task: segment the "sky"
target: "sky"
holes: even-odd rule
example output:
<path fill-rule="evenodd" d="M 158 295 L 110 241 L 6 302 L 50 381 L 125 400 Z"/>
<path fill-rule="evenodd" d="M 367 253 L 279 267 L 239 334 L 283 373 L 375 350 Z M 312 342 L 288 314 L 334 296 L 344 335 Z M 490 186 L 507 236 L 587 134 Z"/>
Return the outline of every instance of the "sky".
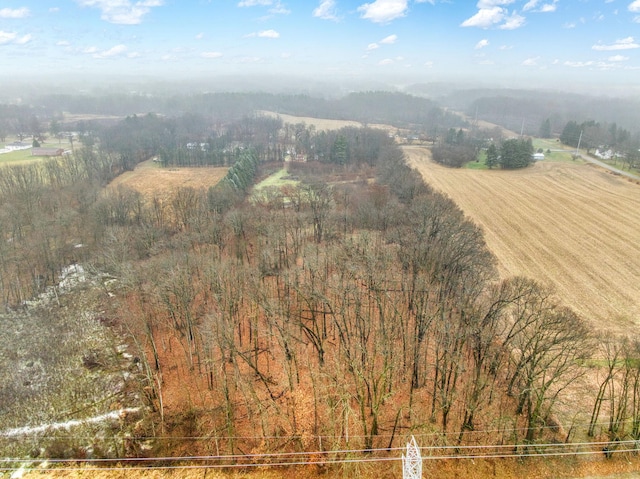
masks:
<path fill-rule="evenodd" d="M 571 88 L 571 84 L 594 85 L 602 89 L 624 85 L 640 85 L 640 0 L 487 0 L 471 1 L 449 0 L 323 0 L 1 0 L 0 9 L 0 78 L 36 77 L 44 80 L 66 75 L 88 78 L 104 75 L 166 79 L 222 75 L 266 75 L 312 77 L 318 79 L 360 78 L 404 84 L 438 82 L 479 82 L 506 87 L 531 86 Z"/>

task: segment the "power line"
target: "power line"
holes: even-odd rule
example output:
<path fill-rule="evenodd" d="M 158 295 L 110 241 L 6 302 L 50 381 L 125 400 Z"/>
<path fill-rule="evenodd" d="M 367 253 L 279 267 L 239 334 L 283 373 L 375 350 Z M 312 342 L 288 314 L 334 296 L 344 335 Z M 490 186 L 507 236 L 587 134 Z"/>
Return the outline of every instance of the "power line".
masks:
<path fill-rule="evenodd" d="M 385 461 L 399 461 L 401 457 L 357 457 L 329 458 L 316 461 L 301 461 L 297 459 L 302 456 L 342 455 L 351 456 L 355 455 L 366 456 L 376 453 L 388 453 L 404 450 L 404 448 L 378 448 L 329 451 L 312 451 L 281 453 L 186 456 L 112 458 L 54 459 L 42 459 L 40 463 L 67 463 L 90 464 L 188 462 L 225 462 L 220 464 L 207 464 L 206 467 L 243 467 L 332 464 Z M 638 452 L 640 441 L 632 440 L 610 441 L 571 443 L 515 444 L 441 446 L 422 446 L 419 451 L 429 453 L 423 460 L 455 459 L 475 459 L 520 457 L 543 457 L 592 454 L 604 454 L 604 448 L 615 446 L 619 448 L 605 451 L 611 453 Z M 0 458 L 0 463 L 24 462 L 23 459 Z M 460 451 L 476 451 L 475 454 L 460 454 Z M 456 454 L 443 454 L 447 451 L 456 451 Z M 482 455 L 481 450 L 494 450 Z M 502 453 L 498 451 L 508 449 L 512 452 Z M 268 462 L 275 458 L 280 462 Z M 285 461 L 288 456 L 294 460 Z M 244 462 L 250 460 L 255 462 Z"/>
<path fill-rule="evenodd" d="M 186 464 L 142 466 L 111 466 L 106 469 L 113 471 L 154 470 L 221 469 L 236 468 L 275 467 L 334 465 L 343 464 L 385 462 L 402 461 L 398 456 L 391 458 L 371 458 L 341 459 L 325 461 L 305 461 L 270 463 L 217 464 Z M 443 455 L 422 457 L 422 461 L 447 460 L 474 460 L 501 459 L 533 457 L 539 458 L 548 457 L 602 455 L 603 451 L 558 451 L 560 452 L 540 453 L 532 452 L 478 455 Z M 76 467 L 48 467 L 47 462 L 51 463 L 52 461 L 42 461 L 43 467 L 32 468 L 39 471 L 73 471 L 85 469 L 81 464 L 88 464 L 89 460 L 75 460 L 80 465 Z M 638 452 L 638 448 L 626 448 L 609 451 L 611 454 L 630 453 Z M 12 471 L 16 468 L 6 467 L 0 467 L 0 471 Z M 75 462 L 72 460 L 59 460 L 64 463 Z M 184 461 L 184 458 L 175 458 L 176 462 Z M 128 460 L 120 459 L 119 464 Z"/>

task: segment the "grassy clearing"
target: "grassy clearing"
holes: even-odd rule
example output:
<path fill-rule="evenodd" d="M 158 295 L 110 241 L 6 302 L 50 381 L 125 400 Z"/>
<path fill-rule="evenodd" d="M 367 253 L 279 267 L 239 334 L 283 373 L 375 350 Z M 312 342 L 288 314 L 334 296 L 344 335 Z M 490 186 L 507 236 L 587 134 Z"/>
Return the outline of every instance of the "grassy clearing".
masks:
<path fill-rule="evenodd" d="M 0 165 L 13 164 L 19 164 L 28 163 L 41 160 L 48 157 L 36 156 L 32 156 L 32 150 L 30 147 L 29 149 L 19 150 L 0 154 Z M 60 143 L 56 140 L 51 142 L 45 142 L 41 144 L 41 148 L 61 148 L 66 150 L 71 148 L 71 145 L 67 141 Z M 6 143 L 10 143 L 8 140 Z"/>
<path fill-rule="evenodd" d="M 281 187 L 287 185 L 296 185 L 299 181 L 295 177 L 291 177 L 287 169 L 283 168 L 272 174 L 259 183 L 254 187 L 254 191 L 259 191 L 262 189 L 272 187 Z"/>
<path fill-rule="evenodd" d="M 533 144 L 535 151 L 542 149 L 545 156 L 545 161 L 564 162 L 574 162 L 583 165 L 584 161 L 580 159 L 574 159 L 574 150 L 568 148 L 557 140 L 553 139 L 533 138 Z"/>
<path fill-rule="evenodd" d="M 291 177 L 286 167 L 281 169 L 270 175 L 256 185 L 254 186 L 252 194 L 252 201 L 257 202 L 268 201 L 272 193 L 277 193 L 283 186 L 294 186 L 300 183 L 296 177 Z"/>

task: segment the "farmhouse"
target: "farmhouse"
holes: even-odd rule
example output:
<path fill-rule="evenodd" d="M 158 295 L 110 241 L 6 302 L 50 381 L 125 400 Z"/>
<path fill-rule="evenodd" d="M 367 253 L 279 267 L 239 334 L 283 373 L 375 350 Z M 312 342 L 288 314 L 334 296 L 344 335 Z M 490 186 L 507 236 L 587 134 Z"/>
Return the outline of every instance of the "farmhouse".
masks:
<path fill-rule="evenodd" d="M 62 156 L 64 153 L 64 149 L 60 148 L 44 148 L 38 147 L 40 148 L 33 148 L 31 152 L 32 156 L 38 156 L 53 157 Z"/>
<path fill-rule="evenodd" d="M 532 155 L 532 159 L 535 161 L 540 161 L 545 159 L 545 157 L 543 153 L 535 153 Z"/>

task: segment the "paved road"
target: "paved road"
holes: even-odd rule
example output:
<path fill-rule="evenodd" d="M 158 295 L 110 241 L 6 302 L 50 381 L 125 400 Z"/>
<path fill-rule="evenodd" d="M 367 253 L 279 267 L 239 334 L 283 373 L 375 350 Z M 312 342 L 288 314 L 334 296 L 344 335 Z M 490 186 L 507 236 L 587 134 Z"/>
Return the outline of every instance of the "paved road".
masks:
<path fill-rule="evenodd" d="M 636 180 L 640 180 L 640 176 L 632 173 L 621 170 L 610 165 L 585 154 L 579 153 L 579 156 L 584 160 L 588 162 L 596 165 L 620 175 Z M 565 149 L 560 149 L 551 151 L 562 151 L 567 152 L 565 151 L 569 151 Z"/>
<path fill-rule="evenodd" d="M 580 154 L 581 158 L 586 161 L 604 168 L 609 170 L 617 174 L 633 179 L 640 180 L 640 176 L 635 174 L 618 169 L 601 161 L 586 155 Z"/>

